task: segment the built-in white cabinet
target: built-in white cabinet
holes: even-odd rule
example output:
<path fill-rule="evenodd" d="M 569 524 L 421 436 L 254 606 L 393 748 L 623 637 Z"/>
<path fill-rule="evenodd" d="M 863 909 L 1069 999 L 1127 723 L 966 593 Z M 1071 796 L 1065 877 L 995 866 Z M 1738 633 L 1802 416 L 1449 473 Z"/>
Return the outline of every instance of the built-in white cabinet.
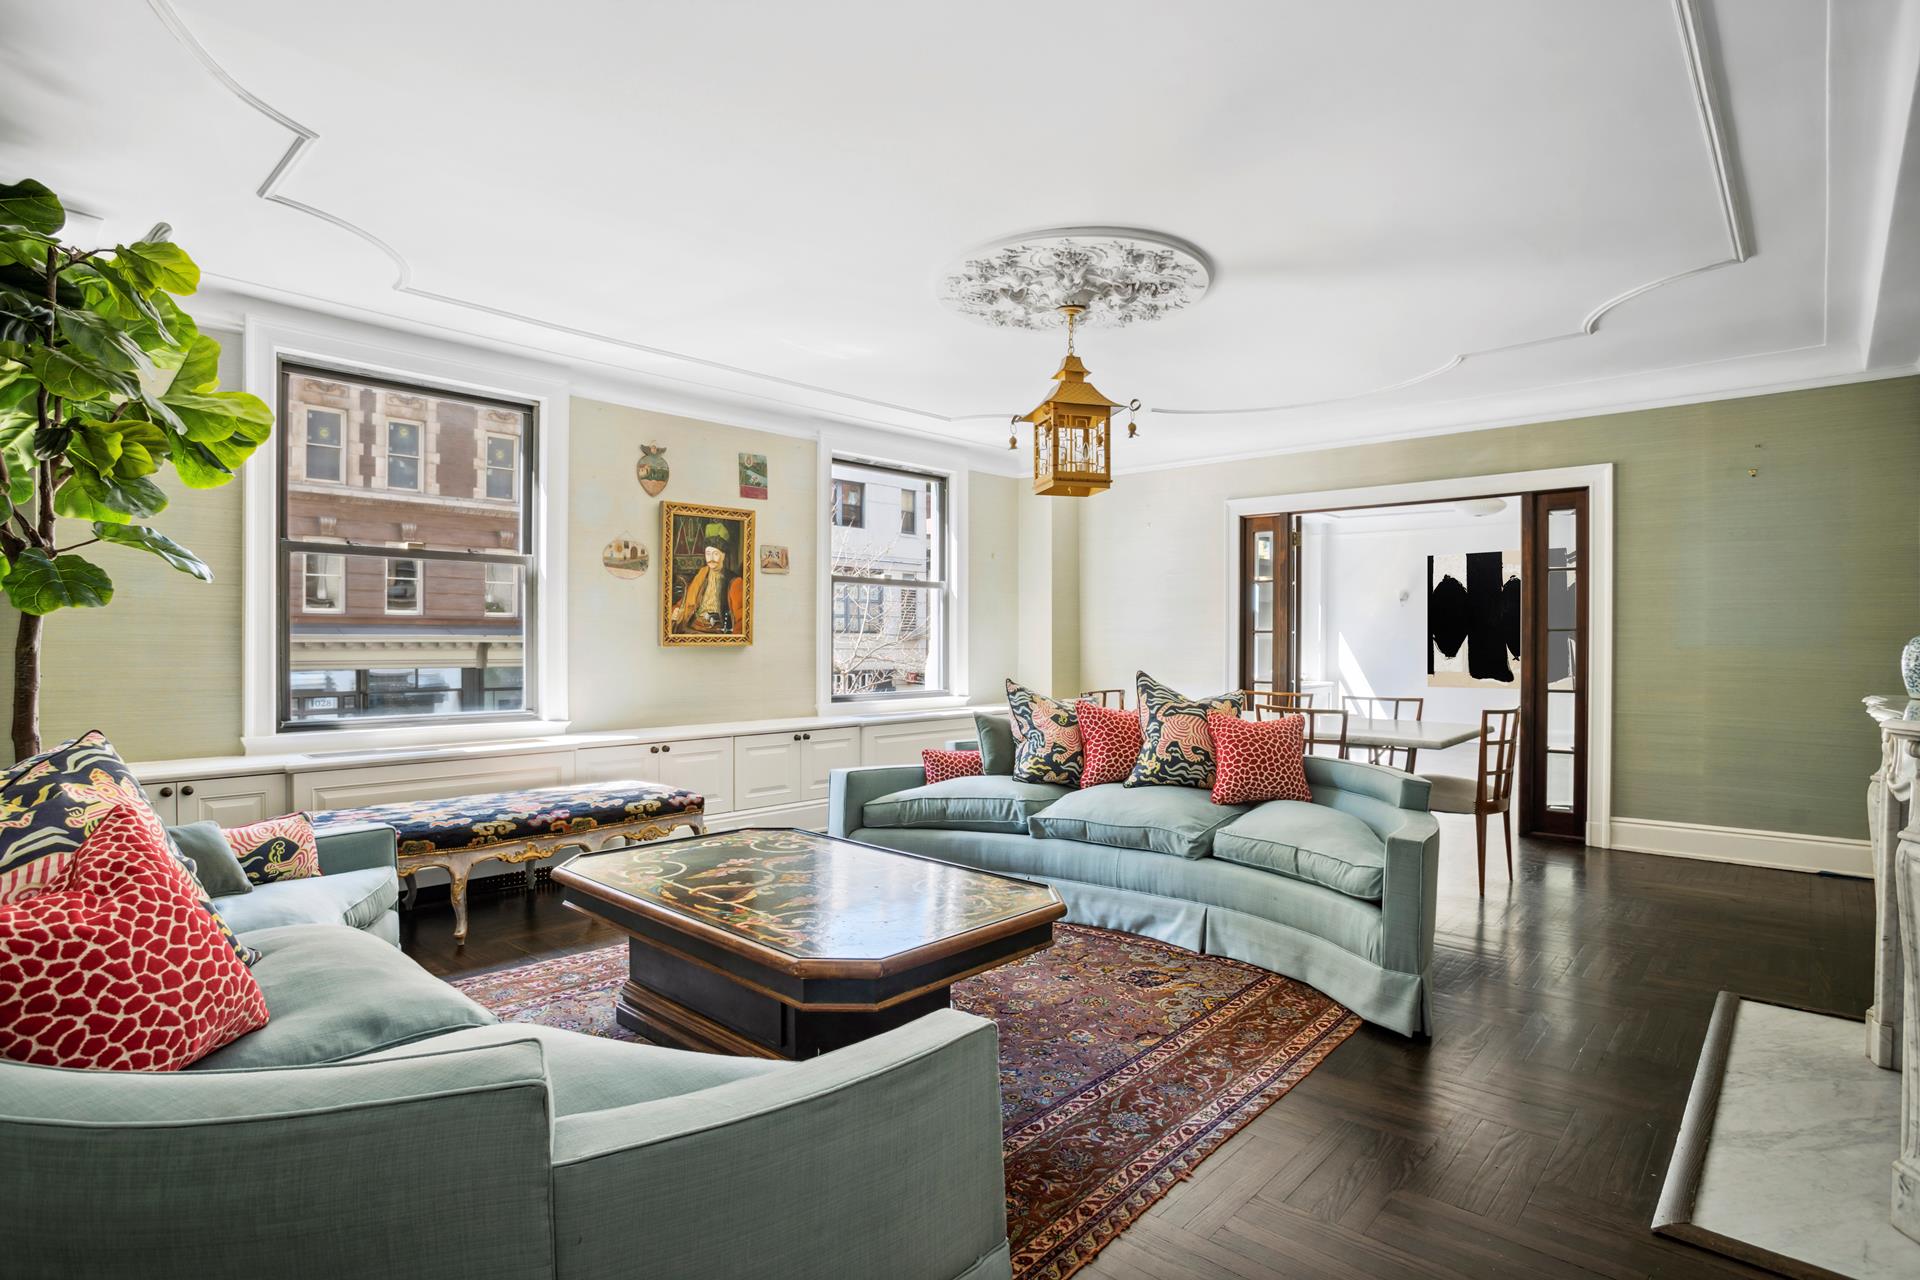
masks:
<path fill-rule="evenodd" d="M 739 807 L 735 799 L 736 756 L 733 737 L 708 738 L 579 748 L 575 753 L 577 780 L 585 784 L 629 780 L 654 782 L 696 792 L 705 798 L 705 812 L 709 817 Z"/>
<path fill-rule="evenodd" d="M 848 728 L 809 731 L 803 734 L 800 758 L 800 787 L 802 800 L 813 802 L 825 802 L 829 794 L 829 774 L 832 769 L 856 767 L 862 763 L 862 745 L 859 730 Z"/>
<path fill-rule="evenodd" d="M 924 749 L 944 747 L 949 741 L 974 739 L 975 734 L 971 715 L 967 717 L 870 725 L 862 730 L 861 762 L 866 765 L 878 765 L 919 763 Z"/>
<path fill-rule="evenodd" d="M 857 729 L 845 727 L 742 736 L 734 739 L 739 809 L 768 808 L 823 802 L 828 796 L 830 769 L 856 766 L 861 763 L 861 740 Z"/>
<path fill-rule="evenodd" d="M 731 733 L 725 725 L 687 727 L 714 736 L 609 742 L 606 735 L 545 739 L 521 749 L 508 742 L 473 747 L 371 752 L 336 764 L 319 755 L 273 760 L 230 758 L 135 767 L 164 821 L 172 825 L 209 819 L 231 827 L 295 811 L 319 811 L 543 787 L 634 780 L 682 788 L 704 796 L 706 816 L 732 815 L 719 825 L 815 826 L 824 822 L 832 769 L 919 762 L 921 750 L 974 736 L 971 714 L 949 712 L 920 719 L 817 726 L 794 720 L 779 732 Z"/>
<path fill-rule="evenodd" d="M 289 779 L 285 773 L 273 773 L 196 779 L 188 782 L 164 783 L 146 788 L 161 819 L 168 825 L 182 825 L 202 821 L 213 821 L 224 827 L 237 827 L 285 814 L 292 808 L 289 802 Z"/>
<path fill-rule="evenodd" d="M 574 781 L 574 751 L 558 751 L 487 757 L 475 756 L 425 762 L 401 762 L 292 774 L 293 807 L 307 812 L 359 807 L 401 801 L 444 798 L 568 784 Z"/>

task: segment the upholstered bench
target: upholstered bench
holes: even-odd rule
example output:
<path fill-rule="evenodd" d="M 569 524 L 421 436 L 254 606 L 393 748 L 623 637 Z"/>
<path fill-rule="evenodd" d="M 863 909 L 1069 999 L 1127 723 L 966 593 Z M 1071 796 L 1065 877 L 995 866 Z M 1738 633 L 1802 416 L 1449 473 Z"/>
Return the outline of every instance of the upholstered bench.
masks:
<path fill-rule="evenodd" d="M 697 793 L 640 781 L 619 781 L 386 804 L 312 813 L 315 830 L 377 822 L 393 828 L 397 837 L 397 873 L 407 879 L 422 869 L 436 867 L 448 871 L 456 921 L 455 940 L 464 942 L 467 932 L 466 888 L 471 869 L 486 860 L 518 865 L 568 850 L 591 851 L 663 837 L 678 827 L 704 832 L 704 798 Z"/>

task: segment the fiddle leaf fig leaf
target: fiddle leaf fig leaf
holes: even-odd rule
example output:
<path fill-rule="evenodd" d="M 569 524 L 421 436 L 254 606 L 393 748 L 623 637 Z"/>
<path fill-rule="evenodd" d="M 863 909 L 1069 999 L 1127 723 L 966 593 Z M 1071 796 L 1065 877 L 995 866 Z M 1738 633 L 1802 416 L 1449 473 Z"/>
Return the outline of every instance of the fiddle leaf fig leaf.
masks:
<path fill-rule="evenodd" d="M 182 248 L 169 242 L 154 241 L 118 246 L 114 251 L 117 259 L 128 267 L 135 277 L 150 289 L 158 289 L 175 294 L 191 294 L 197 290 L 200 277 L 199 268 Z"/>
<path fill-rule="evenodd" d="M 68 554 L 52 556 L 37 548 L 29 548 L 19 554 L 3 584 L 7 599 L 21 612 L 42 615 L 67 607 L 102 607 L 112 599 L 113 591 L 111 579 L 104 571 L 79 556 Z"/>
<path fill-rule="evenodd" d="M 184 361 L 176 371 L 167 394 L 210 392 L 217 387 L 220 346 L 217 341 L 202 334 L 196 334 L 186 348 Z"/>
<path fill-rule="evenodd" d="M 222 486 L 233 479 L 233 472 L 203 445 L 189 440 L 182 440 L 172 454 L 174 468 L 184 484 L 193 489 L 207 489 Z"/>
<path fill-rule="evenodd" d="M 52 236 L 65 225 L 65 212 L 60 202 L 51 190 L 39 182 L 29 179 L 14 184 L 0 184 L 0 226 L 19 229 L 45 236 Z"/>
<path fill-rule="evenodd" d="M 170 538 L 147 526 L 96 522 L 93 526 L 95 535 L 104 541 L 144 550 L 160 558 L 178 570 L 203 581 L 213 582 L 213 572 L 199 557 Z"/>
<path fill-rule="evenodd" d="M 103 476 L 81 464 L 60 486 L 54 496 L 54 511 L 59 516 L 118 524 L 156 514 L 167 506 L 166 494 L 153 482 L 142 476 Z"/>

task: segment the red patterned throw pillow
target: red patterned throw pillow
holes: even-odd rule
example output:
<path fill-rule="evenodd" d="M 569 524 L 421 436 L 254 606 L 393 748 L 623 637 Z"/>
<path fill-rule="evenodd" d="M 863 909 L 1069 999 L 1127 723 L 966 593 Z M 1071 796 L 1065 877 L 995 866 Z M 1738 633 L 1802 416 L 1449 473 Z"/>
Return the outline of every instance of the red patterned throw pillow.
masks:
<path fill-rule="evenodd" d="M 1304 770 L 1304 717 L 1286 716 L 1274 721 L 1255 722 L 1211 711 L 1206 718 L 1216 760 L 1216 775 L 1211 794 L 1214 804 L 1252 804 L 1272 800 L 1311 801 L 1312 795 Z"/>
<path fill-rule="evenodd" d="M 187 871 L 170 853 L 159 819 L 143 806 L 119 805 L 92 829 L 58 884 L 27 900 L 0 906 L 0 1057 L 38 1065 L 123 1070 L 176 1070 L 268 1022 L 268 1012 L 260 987 L 202 903 Z"/>
<path fill-rule="evenodd" d="M 223 830 L 223 834 L 249 881 L 256 885 L 321 875 L 316 836 L 309 819 L 303 812 Z"/>
<path fill-rule="evenodd" d="M 954 778 L 983 775 L 983 758 L 980 750 L 957 750 L 925 749 L 922 753 L 923 768 L 926 782 L 930 784 L 947 781 Z"/>
<path fill-rule="evenodd" d="M 1076 703 L 1076 716 L 1080 731 L 1084 761 L 1079 785 L 1083 788 L 1125 781 L 1134 768 L 1144 740 L 1139 713 L 1113 709 L 1085 700 Z"/>

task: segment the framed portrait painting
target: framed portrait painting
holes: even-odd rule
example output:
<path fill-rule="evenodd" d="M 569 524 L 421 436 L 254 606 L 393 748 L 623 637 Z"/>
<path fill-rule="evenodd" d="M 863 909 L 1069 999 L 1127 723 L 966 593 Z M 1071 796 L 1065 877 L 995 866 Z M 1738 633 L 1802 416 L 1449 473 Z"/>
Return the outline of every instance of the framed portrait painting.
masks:
<path fill-rule="evenodd" d="M 755 515 L 749 511 L 667 501 L 662 503 L 662 645 L 738 646 L 752 644 L 755 564 Z"/>

